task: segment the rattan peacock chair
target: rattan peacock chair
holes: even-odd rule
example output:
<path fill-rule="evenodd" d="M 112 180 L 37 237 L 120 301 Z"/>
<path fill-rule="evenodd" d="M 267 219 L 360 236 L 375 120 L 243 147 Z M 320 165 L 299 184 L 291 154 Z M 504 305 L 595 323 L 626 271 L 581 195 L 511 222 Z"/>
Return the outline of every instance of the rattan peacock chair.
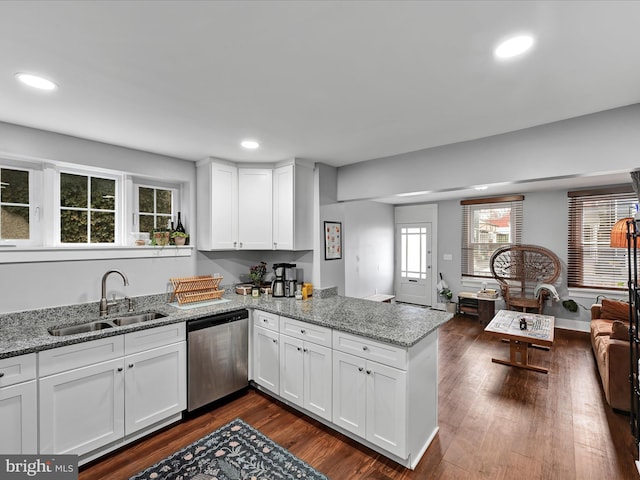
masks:
<path fill-rule="evenodd" d="M 543 247 L 532 245 L 506 245 L 495 250 L 490 259 L 490 266 L 492 274 L 499 284 L 507 309 L 517 309 L 526 312 L 530 310 L 542 314 L 545 301 L 549 296 L 548 290 L 542 289 L 536 298 L 534 291 L 539 284 L 548 284 L 553 285 L 559 278 L 561 271 L 561 264 L 559 258 L 551 251 Z"/>

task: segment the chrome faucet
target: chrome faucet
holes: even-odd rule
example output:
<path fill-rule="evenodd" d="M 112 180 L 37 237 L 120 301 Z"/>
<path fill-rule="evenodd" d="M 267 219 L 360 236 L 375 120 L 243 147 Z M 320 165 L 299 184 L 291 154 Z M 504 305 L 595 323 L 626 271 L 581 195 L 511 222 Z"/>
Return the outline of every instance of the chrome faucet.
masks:
<path fill-rule="evenodd" d="M 100 316 L 104 316 L 108 315 L 109 307 L 115 305 L 117 302 L 108 302 L 106 296 L 106 282 L 107 278 L 111 273 L 115 273 L 119 274 L 122 278 L 124 282 L 124 287 L 129 285 L 128 279 L 125 274 L 118 270 L 109 270 L 103 275 L 101 283 L 101 289 L 100 312 Z"/>

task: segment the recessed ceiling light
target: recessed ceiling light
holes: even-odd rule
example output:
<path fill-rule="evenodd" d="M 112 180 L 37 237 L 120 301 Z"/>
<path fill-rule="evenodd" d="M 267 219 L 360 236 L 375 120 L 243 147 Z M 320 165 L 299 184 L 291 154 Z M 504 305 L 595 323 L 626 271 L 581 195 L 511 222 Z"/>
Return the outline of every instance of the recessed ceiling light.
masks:
<path fill-rule="evenodd" d="M 44 90 L 54 90 L 58 87 L 55 83 L 43 77 L 31 74 L 25 73 L 16 73 L 16 78 L 23 83 L 33 88 Z"/>
<path fill-rule="evenodd" d="M 430 191 L 415 191 L 417 192 L 412 192 L 397 194 L 394 196 L 399 197 L 405 197 L 422 195 L 430 193 Z"/>
<path fill-rule="evenodd" d="M 488 186 L 486 185 L 479 185 L 474 187 L 475 190 L 484 190 L 488 189 Z"/>
<path fill-rule="evenodd" d="M 495 57 L 503 59 L 513 57 L 524 53 L 532 47 L 534 42 L 533 37 L 526 35 L 522 35 L 511 38 L 503 42 L 495 48 L 494 53 Z"/>
<path fill-rule="evenodd" d="M 241 146 L 244 148 L 249 149 L 255 149 L 259 148 L 260 144 L 256 141 L 250 140 L 245 140 L 241 142 Z"/>

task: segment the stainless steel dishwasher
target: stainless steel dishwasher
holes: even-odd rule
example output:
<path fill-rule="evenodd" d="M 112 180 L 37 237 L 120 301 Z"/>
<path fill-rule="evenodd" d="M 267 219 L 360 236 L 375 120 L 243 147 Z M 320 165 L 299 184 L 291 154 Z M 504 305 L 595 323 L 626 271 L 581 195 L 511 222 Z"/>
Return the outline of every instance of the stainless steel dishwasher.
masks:
<path fill-rule="evenodd" d="M 248 310 L 238 310 L 190 321 L 187 323 L 188 341 L 188 387 L 187 410 L 191 411 L 234 392 L 240 390 L 248 385 Z"/>

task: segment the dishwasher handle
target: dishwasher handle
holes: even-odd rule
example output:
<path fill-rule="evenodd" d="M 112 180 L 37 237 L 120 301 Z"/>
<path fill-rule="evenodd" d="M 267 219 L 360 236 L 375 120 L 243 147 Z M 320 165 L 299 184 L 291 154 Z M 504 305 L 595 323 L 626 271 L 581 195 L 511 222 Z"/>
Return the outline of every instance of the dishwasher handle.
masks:
<path fill-rule="evenodd" d="M 207 328 L 248 318 L 249 317 L 248 310 L 244 309 L 218 314 L 211 316 L 193 320 L 187 322 L 187 332 L 191 332 Z"/>

